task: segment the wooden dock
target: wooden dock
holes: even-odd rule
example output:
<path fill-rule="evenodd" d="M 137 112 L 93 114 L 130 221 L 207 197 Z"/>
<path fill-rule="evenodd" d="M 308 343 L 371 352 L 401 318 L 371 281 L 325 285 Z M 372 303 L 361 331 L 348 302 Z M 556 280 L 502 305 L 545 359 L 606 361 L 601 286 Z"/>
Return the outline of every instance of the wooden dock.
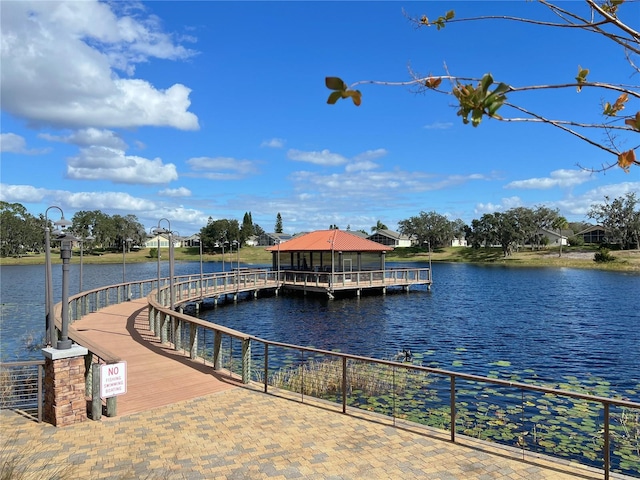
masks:
<path fill-rule="evenodd" d="M 406 292 L 412 287 L 425 284 L 429 289 L 432 283 L 431 272 L 430 268 L 400 268 L 402 269 L 352 271 L 328 272 L 293 271 L 283 271 L 280 275 L 282 289 L 318 293 L 326 293 L 331 299 L 337 293 L 352 293 L 359 297 L 363 291 L 378 291 L 383 294 L 390 288 L 400 288 Z"/>

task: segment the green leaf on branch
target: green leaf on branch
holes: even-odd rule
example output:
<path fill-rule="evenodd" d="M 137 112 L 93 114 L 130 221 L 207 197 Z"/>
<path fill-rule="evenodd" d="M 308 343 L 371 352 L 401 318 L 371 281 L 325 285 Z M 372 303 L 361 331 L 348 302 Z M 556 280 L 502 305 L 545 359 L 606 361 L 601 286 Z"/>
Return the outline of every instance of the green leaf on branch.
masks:
<path fill-rule="evenodd" d="M 435 21 L 431 22 L 426 15 L 422 15 L 419 20 L 419 25 L 429 27 L 435 25 L 438 31 L 446 26 L 446 22 L 452 20 L 455 16 L 455 10 L 450 10 L 443 16 L 439 16 Z"/>
<path fill-rule="evenodd" d="M 327 104 L 335 104 L 340 99 L 351 98 L 355 106 L 360 106 L 361 102 L 361 92 L 358 90 L 349 90 L 345 82 L 341 79 L 337 77 L 325 77 L 325 83 L 328 89 L 334 90 L 329 96 L 327 100 Z"/>
<path fill-rule="evenodd" d="M 603 113 L 604 115 L 609 116 L 616 116 L 617 113 L 624 109 L 624 105 L 628 100 L 628 94 L 622 93 L 617 99 L 613 105 L 608 102 L 605 103 L 605 107 Z"/>
<path fill-rule="evenodd" d="M 333 91 L 329 96 L 327 102 L 329 104 L 335 104 L 342 96 L 341 92 L 337 91 Z"/>
<path fill-rule="evenodd" d="M 325 80 L 326 87 L 332 90 L 343 90 L 343 91 L 347 89 L 347 85 L 343 82 L 343 80 L 338 77 L 326 77 Z"/>
<path fill-rule="evenodd" d="M 580 65 L 578 68 L 578 74 L 575 78 L 578 84 L 577 91 L 580 92 L 582 87 L 581 85 L 586 82 L 587 75 L 589 74 L 589 70 L 587 69 L 583 69 Z"/>
<path fill-rule="evenodd" d="M 488 73 L 483 76 L 481 80 L 480 84 L 482 88 L 482 91 L 486 93 L 489 87 L 493 82 L 493 77 Z"/>
<path fill-rule="evenodd" d="M 347 95 L 351 97 L 353 102 L 355 106 L 360 106 L 361 102 L 361 92 L 358 90 L 347 90 Z"/>
<path fill-rule="evenodd" d="M 491 118 L 501 119 L 497 112 L 504 103 L 506 99 L 505 93 L 509 91 L 510 87 L 503 83 L 498 84 L 492 92 L 490 88 L 493 83 L 493 77 L 489 74 L 485 74 L 475 88 L 471 85 L 466 85 L 458 84 L 453 88 L 453 93 L 460 103 L 460 108 L 456 114 L 462 117 L 464 125 L 469 123 L 469 115 L 471 115 L 471 122 L 474 127 L 478 126 L 481 122 L 483 115 L 487 115 Z"/>

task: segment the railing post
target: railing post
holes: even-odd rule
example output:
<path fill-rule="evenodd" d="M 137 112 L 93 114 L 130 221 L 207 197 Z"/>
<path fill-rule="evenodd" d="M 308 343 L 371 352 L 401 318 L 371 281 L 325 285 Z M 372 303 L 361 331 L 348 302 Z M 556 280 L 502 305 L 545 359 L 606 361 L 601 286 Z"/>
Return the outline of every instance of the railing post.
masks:
<path fill-rule="evenodd" d="M 264 393 L 267 393 L 268 387 L 268 345 L 266 342 L 264 345 Z"/>
<path fill-rule="evenodd" d="M 38 386 L 37 401 L 38 405 L 37 410 L 38 422 L 41 423 L 42 421 L 43 414 L 44 394 L 43 387 L 44 365 L 39 365 L 37 369 L 37 378 Z"/>
<path fill-rule="evenodd" d="M 193 360 L 197 358 L 197 352 L 198 334 L 198 330 L 195 324 L 190 323 L 190 358 Z"/>
<path fill-rule="evenodd" d="M 214 370 L 221 370 L 222 338 L 222 333 L 216 329 L 214 332 L 213 358 Z"/>
<path fill-rule="evenodd" d="M 250 383 L 251 377 L 251 341 L 248 337 L 242 340 L 242 383 L 246 384 Z"/>
<path fill-rule="evenodd" d="M 610 443 L 609 420 L 610 407 L 609 403 L 604 403 L 604 442 L 604 479 L 609 480 L 610 476 Z"/>
<path fill-rule="evenodd" d="M 117 413 L 117 396 L 115 396 L 106 399 L 106 411 L 107 417 L 115 417 Z"/>
<path fill-rule="evenodd" d="M 163 312 L 160 312 L 160 340 L 162 344 L 167 343 L 167 328 L 168 330 L 167 319 L 168 315 Z"/>
<path fill-rule="evenodd" d="M 182 343 L 181 332 L 182 320 L 178 318 L 174 318 L 173 323 L 173 336 L 174 350 L 178 350 L 182 349 Z"/>
<path fill-rule="evenodd" d="M 149 329 L 151 333 L 155 335 L 155 309 L 150 305 L 149 304 L 148 311 L 148 315 Z"/>
<path fill-rule="evenodd" d="M 93 373 L 92 368 L 93 354 L 89 351 L 85 357 L 85 396 L 90 397 L 92 394 L 92 381 Z"/>
<path fill-rule="evenodd" d="M 100 396 L 100 364 L 94 363 L 91 367 L 92 376 L 91 374 L 92 381 L 91 386 L 91 396 L 92 400 L 91 407 L 91 413 L 92 419 L 97 421 L 101 419 L 102 411 L 102 402 Z"/>
<path fill-rule="evenodd" d="M 342 357 L 342 413 L 346 413 L 347 388 L 347 361 L 346 357 Z"/>
<path fill-rule="evenodd" d="M 451 432 L 451 441 L 455 443 L 455 433 L 456 427 L 455 429 L 456 416 L 455 393 L 455 376 L 451 375 L 450 399 L 450 410 Z"/>

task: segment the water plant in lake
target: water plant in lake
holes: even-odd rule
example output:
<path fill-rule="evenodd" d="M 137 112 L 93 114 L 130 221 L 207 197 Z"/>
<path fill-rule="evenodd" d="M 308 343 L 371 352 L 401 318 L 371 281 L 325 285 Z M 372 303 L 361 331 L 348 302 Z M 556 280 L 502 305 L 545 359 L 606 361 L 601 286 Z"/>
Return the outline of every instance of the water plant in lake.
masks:
<path fill-rule="evenodd" d="M 558 395 L 481 382 L 456 379 L 456 431 L 464 435 L 495 442 L 530 451 L 569 459 L 603 468 L 603 450 L 604 412 L 600 403 Z M 347 402 L 350 407 L 358 408 L 450 431 L 450 376 L 413 369 L 407 365 L 379 364 L 372 362 L 347 360 Z M 338 359 L 312 359 L 294 362 L 290 356 L 288 363 L 270 375 L 268 384 L 330 401 L 341 401 L 342 389 L 342 361 Z M 640 474 L 640 411 L 627 408 L 611 407 L 610 416 L 611 460 L 612 470 L 636 476 Z M 607 382 L 598 378 L 579 379 L 575 377 L 565 377 L 561 383 L 542 385 L 546 387 L 612 398 L 621 398 Z M 494 377 L 505 377 L 515 382 L 532 383 L 535 372 L 528 370 L 524 381 L 517 372 L 492 371 Z M 499 361 L 491 364 L 498 367 L 509 367 L 509 362 Z M 636 390 L 628 390 L 627 395 L 636 396 Z"/>

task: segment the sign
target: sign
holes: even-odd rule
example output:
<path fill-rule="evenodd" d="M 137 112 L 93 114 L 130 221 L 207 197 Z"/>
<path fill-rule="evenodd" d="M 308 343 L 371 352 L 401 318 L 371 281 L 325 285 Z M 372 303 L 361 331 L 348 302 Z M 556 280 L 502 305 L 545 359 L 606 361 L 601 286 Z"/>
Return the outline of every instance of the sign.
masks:
<path fill-rule="evenodd" d="M 123 394 L 125 394 L 127 389 L 126 366 L 126 362 L 120 362 L 120 363 L 101 365 L 100 374 L 100 394 L 101 398 L 108 398 Z"/>

